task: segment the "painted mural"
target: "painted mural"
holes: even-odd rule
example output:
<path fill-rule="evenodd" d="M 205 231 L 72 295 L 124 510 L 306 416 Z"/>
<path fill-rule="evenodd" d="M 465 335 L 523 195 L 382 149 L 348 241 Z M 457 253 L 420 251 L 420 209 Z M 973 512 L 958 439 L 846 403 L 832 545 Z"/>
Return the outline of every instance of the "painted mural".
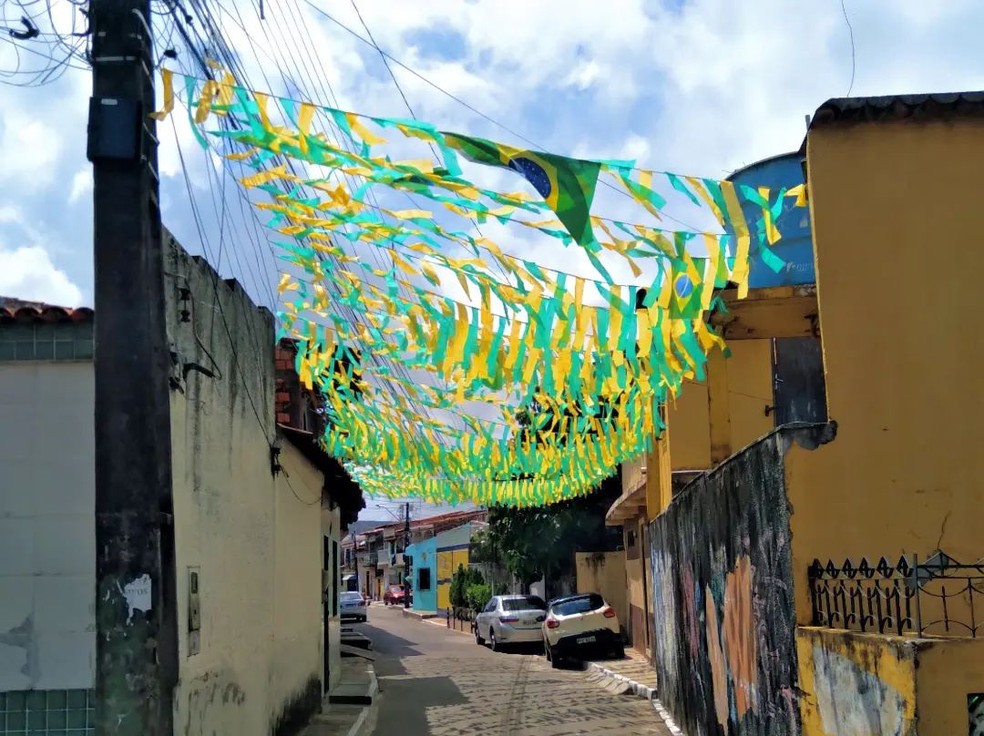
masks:
<path fill-rule="evenodd" d="M 661 700 L 688 736 L 793 736 L 800 733 L 794 608 L 791 574 L 789 510 L 783 483 L 783 455 L 791 433 L 811 430 L 780 430 L 759 441 L 712 472 L 693 481 L 650 526 L 655 625 L 654 652 Z"/>

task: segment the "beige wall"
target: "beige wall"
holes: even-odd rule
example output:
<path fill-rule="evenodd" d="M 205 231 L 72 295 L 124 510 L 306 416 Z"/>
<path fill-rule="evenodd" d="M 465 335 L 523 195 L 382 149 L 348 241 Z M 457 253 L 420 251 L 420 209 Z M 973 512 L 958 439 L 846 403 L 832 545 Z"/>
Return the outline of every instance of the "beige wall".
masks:
<path fill-rule="evenodd" d="M 576 553 L 576 584 L 578 593 L 598 593 L 615 609 L 621 624 L 627 627 L 627 612 L 628 614 L 625 556 L 624 552 L 610 552 L 606 553 Z"/>
<path fill-rule="evenodd" d="M 179 641 L 179 680 L 175 693 L 175 734 L 269 735 L 287 709 L 304 700 L 320 699 L 322 670 L 321 579 L 321 482 L 305 460 L 275 432 L 274 418 L 273 319 L 269 312 L 255 308 L 240 288 L 215 281 L 208 267 L 171 247 L 165 269 L 172 275 L 169 298 L 169 337 L 176 346 L 180 362 L 195 362 L 216 372 L 215 379 L 191 370 L 181 392 L 172 391 L 171 398 Z M 193 653 L 188 626 L 189 568 L 199 569 L 201 627 L 199 652 Z M 176 312 L 178 287 L 190 287 L 192 322 L 181 322 Z M 289 475 L 271 473 L 270 443 L 282 445 L 280 461 Z"/>

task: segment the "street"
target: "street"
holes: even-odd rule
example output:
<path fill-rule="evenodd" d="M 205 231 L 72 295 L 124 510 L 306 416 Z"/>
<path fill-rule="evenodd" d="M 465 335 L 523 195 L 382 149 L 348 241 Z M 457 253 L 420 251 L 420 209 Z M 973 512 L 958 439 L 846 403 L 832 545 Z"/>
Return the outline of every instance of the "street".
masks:
<path fill-rule="evenodd" d="M 546 736 L 634 734 L 669 734 L 651 705 L 638 697 L 615 696 L 588 681 L 585 673 L 576 669 L 553 670 L 543 657 L 524 651 L 495 653 L 477 645 L 470 634 L 448 630 L 442 625 L 403 616 L 401 609 L 372 606 L 368 624 L 355 627 L 372 638 L 380 691 L 374 733 L 380 736 L 478 736 L 485 733 L 500 736 Z"/>

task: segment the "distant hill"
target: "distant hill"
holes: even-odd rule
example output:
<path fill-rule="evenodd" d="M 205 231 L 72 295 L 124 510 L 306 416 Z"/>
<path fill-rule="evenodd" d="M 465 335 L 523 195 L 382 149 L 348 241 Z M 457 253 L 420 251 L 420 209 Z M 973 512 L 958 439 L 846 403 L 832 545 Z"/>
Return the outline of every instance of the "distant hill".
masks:
<path fill-rule="evenodd" d="M 349 525 L 348 533 L 360 534 L 366 531 L 383 525 L 391 522 L 392 521 L 365 520 L 359 519 Z"/>

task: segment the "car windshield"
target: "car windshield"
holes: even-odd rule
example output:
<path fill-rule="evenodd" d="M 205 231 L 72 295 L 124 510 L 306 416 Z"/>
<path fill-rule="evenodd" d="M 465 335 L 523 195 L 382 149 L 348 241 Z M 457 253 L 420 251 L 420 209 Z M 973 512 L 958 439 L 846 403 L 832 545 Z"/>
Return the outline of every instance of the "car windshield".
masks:
<path fill-rule="evenodd" d="M 394 593 L 398 592 L 402 592 L 402 588 L 399 586 L 391 586 L 389 590 Z"/>
<path fill-rule="evenodd" d="M 556 603 L 551 607 L 554 613 L 565 616 L 570 615 L 589 612 L 603 607 L 605 603 L 602 597 L 596 594 L 581 596 Z"/>
<path fill-rule="evenodd" d="M 502 606 L 504 611 L 546 610 L 547 607 L 545 602 L 537 596 L 523 596 L 525 597 L 505 598 L 502 599 Z"/>
<path fill-rule="evenodd" d="M 354 601 L 360 601 L 362 598 L 361 594 L 356 592 L 346 592 L 341 594 L 340 600 L 349 602 Z"/>

